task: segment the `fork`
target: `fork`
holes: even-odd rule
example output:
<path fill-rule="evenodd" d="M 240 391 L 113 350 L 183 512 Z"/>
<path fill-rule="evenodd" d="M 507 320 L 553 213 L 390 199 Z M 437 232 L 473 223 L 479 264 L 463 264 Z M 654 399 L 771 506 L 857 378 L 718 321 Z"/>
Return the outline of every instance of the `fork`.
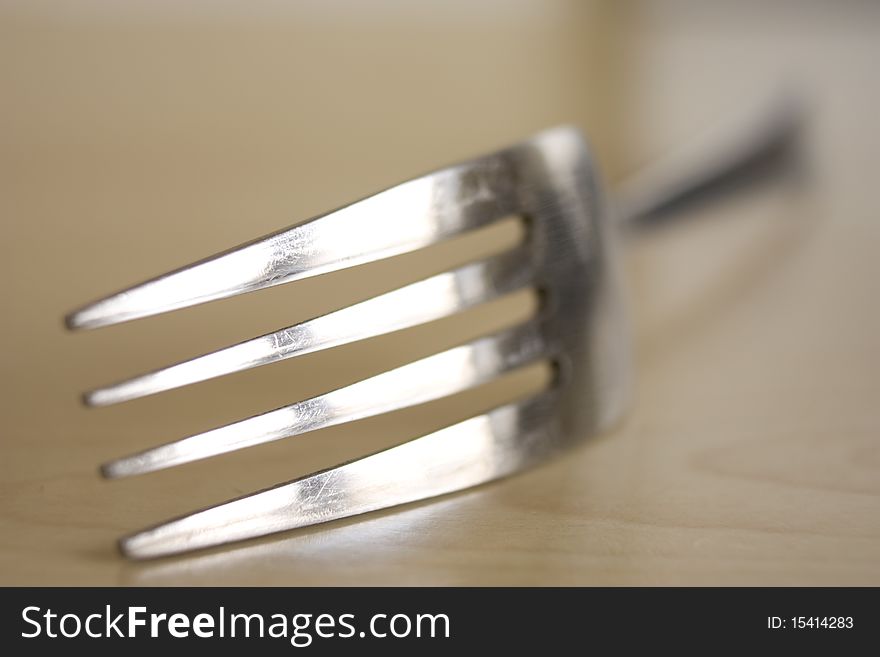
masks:
<path fill-rule="evenodd" d="M 543 390 L 400 445 L 148 528 L 120 539 L 120 551 L 130 558 L 153 558 L 308 526 L 458 491 L 521 471 L 613 425 L 623 414 L 630 400 L 630 341 L 617 246 L 619 235 L 637 234 L 679 214 L 684 205 L 777 170 L 791 159 L 798 114 L 787 101 L 714 143 L 648 171 L 623 188 L 613 208 L 607 209 L 588 148 L 578 129 L 566 126 L 548 130 L 514 146 L 415 178 L 344 207 L 106 297 L 70 314 L 65 321 L 71 330 L 107 326 L 278 285 L 413 251 L 516 214 L 527 222 L 526 240 L 506 252 L 461 266 L 325 315 L 85 394 L 85 404 L 102 407 L 433 321 L 528 287 L 538 291 L 541 302 L 535 315 L 515 326 L 329 392 L 284 407 L 108 462 L 100 470 L 109 479 L 162 469 L 439 399 L 489 382 L 504 373 L 539 362 L 552 364 L 553 380 Z"/>

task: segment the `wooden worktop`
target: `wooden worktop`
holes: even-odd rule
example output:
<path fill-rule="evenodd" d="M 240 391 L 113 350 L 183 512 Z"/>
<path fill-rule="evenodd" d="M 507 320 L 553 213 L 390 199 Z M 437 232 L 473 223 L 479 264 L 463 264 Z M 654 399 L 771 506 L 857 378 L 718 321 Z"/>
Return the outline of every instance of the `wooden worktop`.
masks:
<path fill-rule="evenodd" d="M 880 585 L 880 219 L 877 208 L 880 10 L 864 3 L 804 3 L 794 16 L 790 2 L 707 8 L 698 2 L 580 4 L 564 0 L 473 10 L 454 2 L 416 10 L 394 2 L 336 12 L 317 3 L 286 10 L 250 2 L 245 9 L 177 9 L 172 4 L 90 2 L 88 11 L 62 3 L 9 2 L 0 11 L 0 75 L 4 81 L 0 157 L 0 260 L 3 270 L 0 366 L 0 584 L 452 584 L 725 584 Z M 81 409 L 79 392 L 329 310 L 508 238 L 496 232 L 457 248 L 376 266 L 365 275 L 330 277 L 95 332 L 73 335 L 62 330 L 62 314 L 90 299 L 336 206 L 428 169 L 507 143 L 558 122 L 577 122 L 591 135 L 610 181 L 777 85 L 784 77 L 808 99 L 807 168 L 799 185 L 767 188 L 745 199 L 693 211 L 692 221 L 628 248 L 627 261 L 637 353 L 636 400 L 624 424 L 551 463 L 510 479 L 426 503 L 191 556 L 139 564 L 126 562 L 113 550 L 116 537 L 160 520 L 296 476 L 439 427 L 531 382 L 527 375 L 468 396 L 140 478 L 106 483 L 96 473 L 103 460 L 295 401 L 452 344 L 528 311 L 523 295 L 444 323 L 107 409 Z"/>

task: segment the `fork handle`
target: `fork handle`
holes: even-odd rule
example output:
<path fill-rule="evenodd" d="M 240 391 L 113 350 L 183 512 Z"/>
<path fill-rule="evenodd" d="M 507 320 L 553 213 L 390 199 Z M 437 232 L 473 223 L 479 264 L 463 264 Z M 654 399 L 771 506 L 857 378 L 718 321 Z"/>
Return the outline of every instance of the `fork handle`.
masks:
<path fill-rule="evenodd" d="M 684 216 L 683 210 L 748 190 L 757 184 L 797 171 L 801 158 L 799 143 L 803 120 L 803 104 L 793 97 L 784 97 L 764 106 L 738 126 L 697 142 L 687 149 L 662 158 L 621 185 L 615 196 L 614 205 L 617 219 L 627 233 L 639 233 L 663 226 L 675 219 Z"/>

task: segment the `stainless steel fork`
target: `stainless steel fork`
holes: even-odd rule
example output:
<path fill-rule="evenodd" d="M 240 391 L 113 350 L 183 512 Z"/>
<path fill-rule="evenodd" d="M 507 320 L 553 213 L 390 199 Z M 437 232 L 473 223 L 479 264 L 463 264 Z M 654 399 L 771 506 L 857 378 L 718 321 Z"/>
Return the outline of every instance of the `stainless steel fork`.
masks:
<path fill-rule="evenodd" d="M 67 316 L 70 329 L 100 327 L 282 284 L 411 251 L 517 214 L 527 220 L 526 242 L 505 253 L 448 271 L 314 319 L 86 394 L 88 405 L 112 404 L 432 321 L 527 287 L 539 290 L 542 303 L 535 316 L 521 324 L 316 397 L 104 464 L 103 476 L 115 478 L 157 470 L 438 399 L 487 382 L 508 371 L 540 361 L 553 363 L 555 375 L 550 387 L 529 399 L 517 400 L 404 444 L 170 521 L 123 538 L 119 548 L 133 559 L 155 557 L 307 526 L 457 491 L 520 471 L 612 425 L 624 413 L 629 400 L 630 345 L 616 245 L 618 231 L 634 232 L 675 214 L 679 206 L 750 178 L 761 178 L 790 157 L 797 115 L 788 103 L 679 162 L 665 165 L 633 182 L 610 212 L 606 210 L 590 154 L 579 132 L 571 127 L 554 128 L 512 147 L 419 177 L 337 210 L 109 296 Z"/>

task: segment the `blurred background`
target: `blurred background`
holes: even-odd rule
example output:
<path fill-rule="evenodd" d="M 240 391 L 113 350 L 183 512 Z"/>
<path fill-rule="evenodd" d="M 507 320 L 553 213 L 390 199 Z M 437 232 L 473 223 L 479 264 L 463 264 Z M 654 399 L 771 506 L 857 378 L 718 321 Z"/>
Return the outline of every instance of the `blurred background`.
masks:
<path fill-rule="evenodd" d="M 561 0 L 213 2 L 3 0 L 0 4 L 0 260 L 3 270 L 0 364 L 0 584 L 879 584 L 880 580 L 880 477 L 878 224 L 880 5 L 870 2 L 664 0 L 619 2 Z M 626 424 L 557 461 L 510 480 L 424 504 L 202 554 L 145 564 L 125 563 L 113 550 L 118 535 L 438 428 L 541 383 L 541 372 L 527 370 L 470 395 L 130 480 L 103 482 L 96 473 L 99 462 L 317 394 L 515 321 L 530 309 L 530 295 L 518 295 L 440 323 L 101 410 L 80 408 L 80 392 L 308 318 L 499 248 L 515 238 L 509 227 L 369 267 L 94 332 L 65 334 L 61 316 L 91 299 L 330 209 L 431 169 L 517 141 L 545 127 L 574 122 L 587 134 L 609 185 L 784 89 L 800 95 L 808 110 L 805 185 L 768 187 L 718 206 L 692 210 L 695 220 L 630 246 L 626 255 L 637 348 L 637 401 Z"/>

